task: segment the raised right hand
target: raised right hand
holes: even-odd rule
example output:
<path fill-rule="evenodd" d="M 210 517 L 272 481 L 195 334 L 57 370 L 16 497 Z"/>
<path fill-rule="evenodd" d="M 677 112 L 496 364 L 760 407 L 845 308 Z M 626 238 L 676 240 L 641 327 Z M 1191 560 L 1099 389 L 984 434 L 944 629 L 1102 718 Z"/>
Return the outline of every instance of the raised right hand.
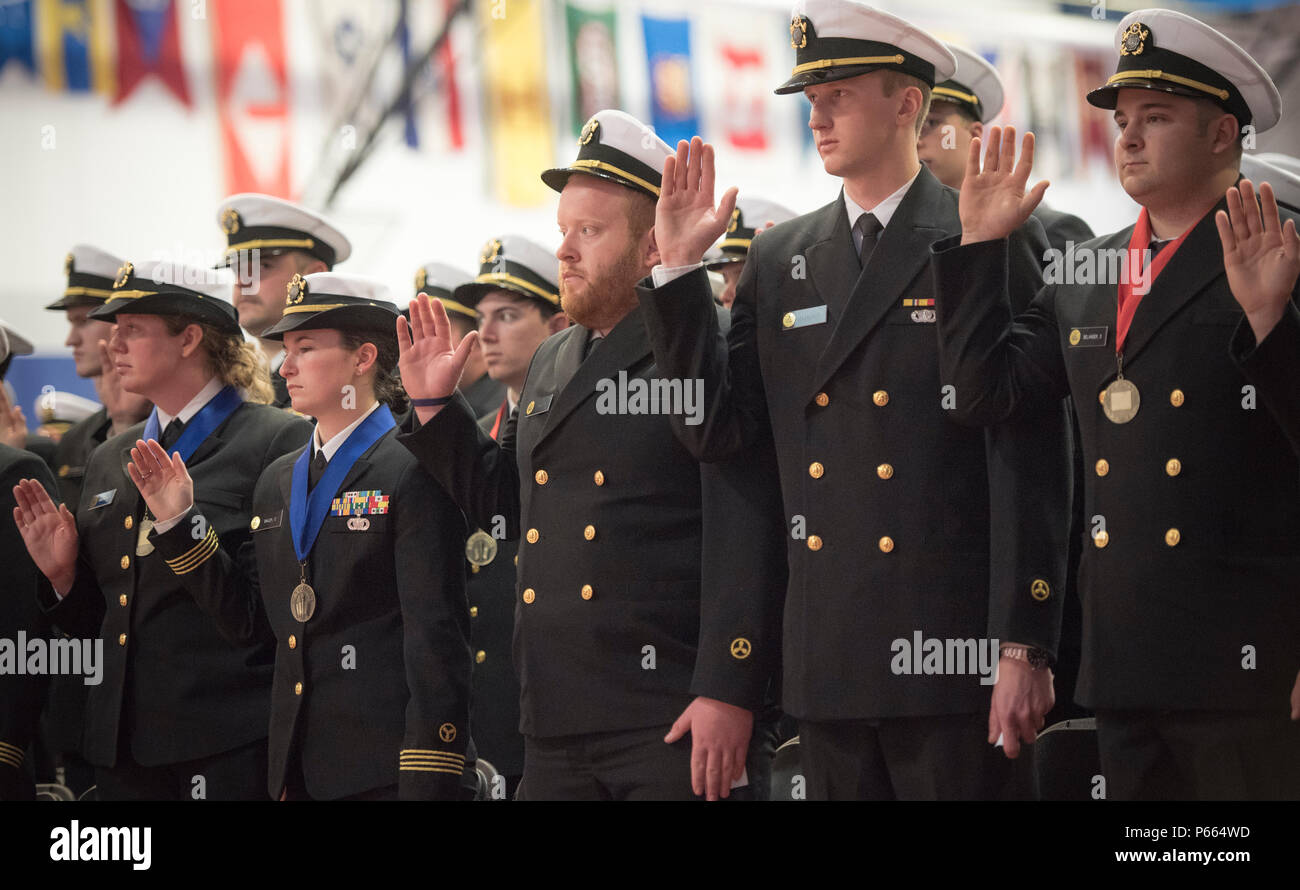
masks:
<path fill-rule="evenodd" d="M 413 400 L 448 397 L 455 391 L 478 336 L 478 332 L 470 332 L 453 348 L 452 330 L 445 309 L 440 300 L 431 300 L 427 294 L 421 293 L 410 304 L 411 323 L 401 316 L 396 321 L 399 352 L 399 369 L 404 389 Z M 436 408 L 416 408 L 422 423 L 438 412 Z"/>
<path fill-rule="evenodd" d="M 179 453 L 169 455 L 155 439 L 141 440 L 130 450 L 131 460 L 127 465 L 128 474 L 140 493 L 150 511 L 157 520 L 169 520 L 184 514 L 194 505 L 193 482 Z"/>
<path fill-rule="evenodd" d="M 43 486 L 34 479 L 24 479 L 13 490 L 17 506 L 13 510 L 13 517 L 30 556 L 58 593 L 64 594 L 71 588 L 75 579 L 79 537 L 74 517 L 63 504 L 56 506 Z"/>
<path fill-rule="evenodd" d="M 994 126 L 987 130 L 987 148 L 982 172 L 980 166 L 981 139 L 977 137 L 972 140 L 968 154 L 966 170 L 960 192 L 959 212 L 962 229 L 962 244 L 1005 238 L 1026 221 L 1041 200 L 1048 186 L 1048 181 L 1039 181 L 1028 194 L 1025 189 L 1032 167 L 1034 152 L 1034 136 L 1032 132 L 1025 133 L 1020 160 L 1015 164 L 1015 128 L 1008 127 L 1003 138 L 1002 128 Z"/>

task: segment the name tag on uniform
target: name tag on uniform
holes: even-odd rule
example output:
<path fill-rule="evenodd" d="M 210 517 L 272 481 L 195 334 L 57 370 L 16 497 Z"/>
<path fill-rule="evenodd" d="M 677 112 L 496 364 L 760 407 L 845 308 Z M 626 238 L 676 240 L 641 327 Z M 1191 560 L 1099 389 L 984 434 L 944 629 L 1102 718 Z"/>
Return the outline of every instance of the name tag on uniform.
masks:
<path fill-rule="evenodd" d="M 532 399 L 521 409 L 524 416 L 534 416 L 545 413 L 550 409 L 555 394 L 550 394 Z"/>
<path fill-rule="evenodd" d="M 1072 328 L 1069 334 L 1068 340 L 1070 347 L 1090 347 L 1105 346 L 1108 338 L 1108 326 L 1096 326 L 1092 327 L 1080 327 Z"/>
<path fill-rule="evenodd" d="M 789 330 L 827 323 L 827 305 L 821 305 L 787 312 L 782 316 L 781 324 L 782 330 Z"/>
<path fill-rule="evenodd" d="M 277 528 L 281 526 L 283 518 L 283 510 L 270 514 L 253 516 L 250 525 L 251 530 L 254 532 Z"/>
<path fill-rule="evenodd" d="M 96 494 L 89 506 L 89 509 L 94 510 L 111 504 L 115 498 L 116 488 Z"/>
<path fill-rule="evenodd" d="M 380 515 L 387 514 L 389 510 L 389 496 L 378 490 L 346 492 L 332 501 L 330 515 L 338 517 L 346 516 L 350 517 L 355 516 Z"/>

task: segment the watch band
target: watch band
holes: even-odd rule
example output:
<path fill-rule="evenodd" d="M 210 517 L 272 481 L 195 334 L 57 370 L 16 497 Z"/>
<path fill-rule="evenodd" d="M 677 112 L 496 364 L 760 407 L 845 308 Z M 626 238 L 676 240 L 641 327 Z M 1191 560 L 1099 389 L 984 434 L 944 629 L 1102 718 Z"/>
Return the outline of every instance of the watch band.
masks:
<path fill-rule="evenodd" d="M 1023 661 L 1029 665 L 1032 670 L 1040 670 L 1052 667 L 1052 660 L 1050 655 L 1046 650 L 1035 647 L 1004 645 L 1000 647 L 1000 657 Z"/>

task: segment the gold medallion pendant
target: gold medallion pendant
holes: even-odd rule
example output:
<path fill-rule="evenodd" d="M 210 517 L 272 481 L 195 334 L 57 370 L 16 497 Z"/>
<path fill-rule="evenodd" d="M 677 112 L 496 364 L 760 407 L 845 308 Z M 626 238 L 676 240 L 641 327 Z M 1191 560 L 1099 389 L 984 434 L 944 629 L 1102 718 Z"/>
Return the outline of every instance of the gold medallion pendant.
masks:
<path fill-rule="evenodd" d="M 1116 424 L 1125 424 L 1132 420 L 1138 412 L 1140 405 L 1140 394 L 1136 386 L 1127 379 L 1119 378 L 1111 383 L 1103 393 L 1102 404 L 1104 414 L 1110 421 Z"/>
<path fill-rule="evenodd" d="M 137 539 L 136 553 L 137 557 L 144 557 L 153 552 L 155 548 L 153 544 L 148 540 L 148 536 L 155 524 L 152 519 L 145 517 L 140 524 Z"/>
<path fill-rule="evenodd" d="M 293 589 L 290 600 L 290 609 L 294 619 L 305 624 L 313 615 L 316 607 L 316 598 L 314 589 L 303 580 Z"/>
<path fill-rule="evenodd" d="M 491 535 L 480 529 L 468 537 L 465 550 L 467 560 L 473 565 L 481 567 L 490 564 L 497 554 L 498 548 L 497 542 Z"/>

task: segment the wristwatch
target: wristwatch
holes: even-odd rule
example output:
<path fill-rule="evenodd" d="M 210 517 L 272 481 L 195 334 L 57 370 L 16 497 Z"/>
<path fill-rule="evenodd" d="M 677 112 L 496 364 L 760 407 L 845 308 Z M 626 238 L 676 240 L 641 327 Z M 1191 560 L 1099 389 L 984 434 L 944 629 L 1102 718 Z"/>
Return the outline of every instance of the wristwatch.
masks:
<path fill-rule="evenodd" d="M 1049 653 L 1042 648 L 1008 645 L 1003 645 L 1000 649 L 1000 657 L 1023 661 L 1027 663 L 1032 670 L 1036 671 L 1052 667 L 1052 659 Z"/>

